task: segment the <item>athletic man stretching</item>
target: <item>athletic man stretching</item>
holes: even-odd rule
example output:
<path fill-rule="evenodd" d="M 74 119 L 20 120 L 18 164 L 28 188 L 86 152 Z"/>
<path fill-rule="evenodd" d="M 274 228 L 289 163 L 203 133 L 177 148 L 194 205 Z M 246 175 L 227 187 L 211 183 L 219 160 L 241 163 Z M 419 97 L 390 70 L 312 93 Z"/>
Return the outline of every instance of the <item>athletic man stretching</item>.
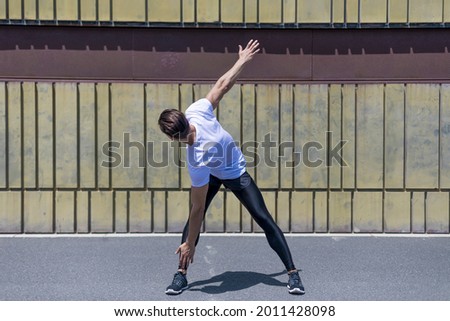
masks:
<path fill-rule="evenodd" d="M 303 294 L 305 291 L 292 259 L 290 251 L 282 232 L 276 224 L 267 209 L 260 191 L 246 170 L 246 165 L 244 157 L 241 151 L 235 144 L 230 134 L 221 127 L 212 111 L 218 106 L 224 94 L 228 92 L 245 66 L 259 50 L 259 41 L 250 40 L 246 47 L 239 46 L 239 59 L 215 84 L 206 97 L 197 101 L 190 105 L 184 114 L 174 109 L 167 109 L 162 112 L 158 122 L 161 130 L 170 138 L 187 144 L 187 158 L 188 168 L 191 180 L 191 200 L 192 204 L 188 220 L 184 228 L 181 244 L 176 251 L 179 256 L 179 266 L 171 284 L 167 288 L 165 293 L 173 295 L 179 294 L 189 286 L 186 277 L 188 265 L 192 263 L 203 219 L 207 209 L 222 184 L 233 192 L 240 201 L 247 209 L 253 218 L 264 231 L 271 248 L 276 252 L 284 264 L 289 276 L 288 289 L 290 294 Z"/>

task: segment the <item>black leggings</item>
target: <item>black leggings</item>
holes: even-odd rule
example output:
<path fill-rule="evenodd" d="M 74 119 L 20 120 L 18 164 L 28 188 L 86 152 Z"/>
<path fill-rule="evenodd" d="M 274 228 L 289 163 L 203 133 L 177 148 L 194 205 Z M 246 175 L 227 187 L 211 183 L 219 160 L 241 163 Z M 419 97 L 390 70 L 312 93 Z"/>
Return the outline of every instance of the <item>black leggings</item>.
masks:
<path fill-rule="evenodd" d="M 246 171 L 243 175 L 236 179 L 226 180 L 222 180 L 210 174 L 210 178 L 205 207 L 205 213 L 212 200 L 219 190 L 222 184 L 227 188 L 231 190 L 234 194 L 246 208 L 259 226 L 263 229 L 270 246 L 278 255 L 288 271 L 295 269 L 289 248 L 283 233 L 277 225 L 268 211 L 261 193 L 259 189 L 249 174 Z M 187 238 L 189 227 L 189 219 L 184 228 L 181 242 L 184 243 Z M 200 234 L 196 240 L 195 245 L 197 245 Z"/>

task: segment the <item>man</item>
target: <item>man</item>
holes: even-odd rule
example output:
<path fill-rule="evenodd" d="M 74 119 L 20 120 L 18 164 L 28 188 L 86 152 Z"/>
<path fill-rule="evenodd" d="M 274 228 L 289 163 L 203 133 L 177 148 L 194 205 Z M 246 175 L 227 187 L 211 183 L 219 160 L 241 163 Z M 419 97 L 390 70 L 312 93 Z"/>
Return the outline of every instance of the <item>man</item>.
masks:
<path fill-rule="evenodd" d="M 237 148 L 231 135 L 222 128 L 213 113 L 223 96 L 228 92 L 247 63 L 251 61 L 256 53 L 260 51 L 258 41 L 250 40 L 244 49 L 239 44 L 239 57 L 235 64 L 217 81 L 206 97 L 195 102 L 188 108 L 184 114 L 174 109 L 167 109 L 162 112 L 158 121 L 160 128 L 170 139 L 179 141 L 187 144 L 187 158 L 188 168 L 191 179 L 191 208 L 188 220 L 184 228 L 181 244 L 176 251 L 179 256 L 179 263 L 178 270 L 174 276 L 172 284 L 168 286 L 165 293 L 172 295 L 179 294 L 189 286 L 186 277 L 188 265 L 193 262 L 195 250 L 199 237 L 201 226 L 206 210 L 222 184 L 233 192 L 264 231 L 270 246 L 278 255 L 285 266 L 289 276 L 288 291 L 292 294 L 301 294 L 305 292 L 301 280 L 293 263 L 290 251 L 282 232 L 276 224 L 267 209 L 260 191 L 251 177 L 246 171 L 246 163 L 241 150 Z"/>

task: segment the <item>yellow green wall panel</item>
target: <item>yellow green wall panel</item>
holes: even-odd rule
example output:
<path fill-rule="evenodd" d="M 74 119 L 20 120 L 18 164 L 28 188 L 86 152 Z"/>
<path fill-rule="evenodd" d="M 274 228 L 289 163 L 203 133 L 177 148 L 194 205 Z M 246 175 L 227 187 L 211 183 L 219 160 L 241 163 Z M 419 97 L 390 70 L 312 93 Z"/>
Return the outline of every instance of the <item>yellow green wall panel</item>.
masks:
<path fill-rule="evenodd" d="M 69 23 L 74 24 L 93 23 L 113 25 L 127 23 L 148 25 L 165 23 L 186 26 L 198 24 L 211 24 L 215 25 L 230 24 L 237 24 L 242 26 L 253 25 L 257 26 L 262 25 L 297 26 L 315 24 L 321 24 L 325 26 L 340 26 L 345 27 L 349 24 L 376 24 L 380 26 L 387 24 L 420 24 L 424 23 L 441 24 L 450 22 L 450 4 L 448 0 L 432 0 L 428 1 L 416 0 L 321 0 L 314 1 L 302 0 L 119 0 L 100 0 L 96 1 L 82 0 L 39 0 L 38 5 L 36 0 L 15 1 L 11 0 L 2 0 L 0 4 L 0 20 L 9 22 L 38 20 L 42 23 Z"/>
<path fill-rule="evenodd" d="M 181 11 L 179 7 L 180 3 L 180 0 L 168 0 L 164 1 L 154 0 L 148 0 L 148 17 L 149 21 L 156 22 L 178 22 L 182 21 L 181 15 Z"/>
<path fill-rule="evenodd" d="M 244 149 L 248 163 L 248 170 L 262 190 L 272 214 L 285 232 L 302 233 L 352 232 L 373 233 L 449 233 L 449 186 L 450 168 L 447 161 L 450 151 L 450 92 L 448 84 L 274 84 L 237 84 L 225 97 L 216 112 L 221 123 Z M 185 110 L 190 103 L 205 96 L 212 84 L 33 82 L 0 82 L 0 204 L 0 233 L 153 233 L 180 232 L 189 212 L 190 180 L 185 167 L 185 146 L 171 143 L 159 130 L 156 119 L 165 107 Z M 230 191 L 221 190 L 207 212 L 204 232 L 262 232 Z"/>

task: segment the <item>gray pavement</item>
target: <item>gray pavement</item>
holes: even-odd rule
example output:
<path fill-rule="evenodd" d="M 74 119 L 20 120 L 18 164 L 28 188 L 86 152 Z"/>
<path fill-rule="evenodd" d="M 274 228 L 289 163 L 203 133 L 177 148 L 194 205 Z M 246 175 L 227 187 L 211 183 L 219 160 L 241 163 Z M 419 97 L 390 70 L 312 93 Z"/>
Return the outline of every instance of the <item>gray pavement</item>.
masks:
<path fill-rule="evenodd" d="M 280 260 L 270 248 L 263 235 L 213 235 L 203 234 L 197 247 L 194 263 L 190 268 L 189 276 L 190 288 L 178 297 L 164 295 L 164 288 L 169 284 L 176 269 L 177 257 L 174 252 L 179 242 L 179 235 L 166 236 L 112 237 L 108 236 L 84 237 L 0 237 L 0 300 L 90 300 L 150 301 L 177 300 L 204 301 L 241 300 L 274 301 L 304 300 L 308 301 L 335 300 L 450 300 L 450 237 L 396 237 L 374 236 L 312 236 L 286 235 L 296 264 L 302 270 L 301 274 L 307 293 L 301 296 L 289 295 L 286 288 L 287 277 Z"/>

